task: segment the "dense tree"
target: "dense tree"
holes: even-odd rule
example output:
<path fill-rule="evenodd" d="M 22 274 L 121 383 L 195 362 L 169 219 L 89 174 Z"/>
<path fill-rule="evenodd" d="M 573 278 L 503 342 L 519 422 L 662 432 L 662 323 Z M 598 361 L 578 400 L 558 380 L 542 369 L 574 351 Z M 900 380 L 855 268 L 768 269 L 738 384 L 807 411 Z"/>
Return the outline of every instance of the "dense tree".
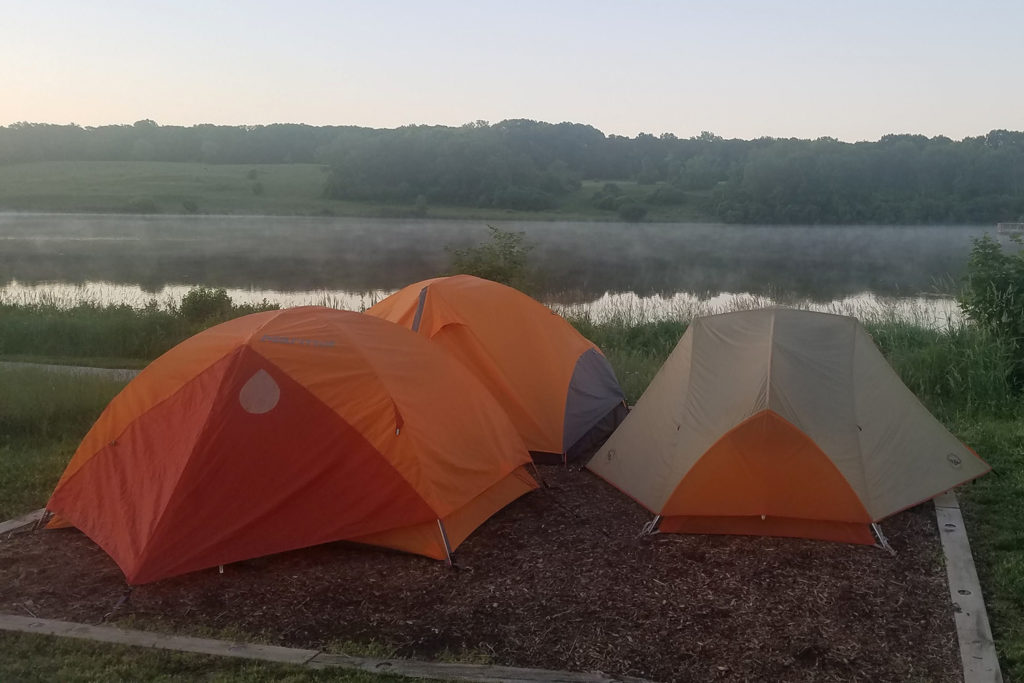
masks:
<path fill-rule="evenodd" d="M 493 124 L 481 120 L 460 127 L 409 126 L 393 129 L 285 124 L 258 126 L 163 126 L 147 119 L 133 124 L 94 127 L 24 123 L 0 127 L 0 164 L 64 160 L 168 161 L 234 164 L 321 163 L 331 167 L 323 190 L 328 197 L 419 205 L 442 204 L 534 210 L 556 207 L 563 196 L 579 188 L 581 180 L 619 180 L 651 185 L 646 202 L 651 205 L 691 204 L 730 222 L 773 223 L 977 223 L 1024 217 L 1024 133 L 1002 130 L 958 141 L 914 135 L 886 135 L 876 142 L 845 143 L 829 137 L 812 140 L 764 138 L 749 140 L 724 139 L 707 131 L 688 139 L 643 133 L 634 138 L 610 135 L 584 124 L 508 120 Z M 618 212 L 624 200 L 604 190 L 593 197 L 594 206 Z"/>

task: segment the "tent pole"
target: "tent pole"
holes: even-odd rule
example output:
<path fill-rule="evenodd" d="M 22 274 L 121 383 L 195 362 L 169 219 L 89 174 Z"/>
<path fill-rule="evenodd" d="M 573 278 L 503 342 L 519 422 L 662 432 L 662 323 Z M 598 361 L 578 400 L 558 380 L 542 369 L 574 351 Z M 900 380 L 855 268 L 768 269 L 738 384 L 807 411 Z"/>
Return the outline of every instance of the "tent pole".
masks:
<path fill-rule="evenodd" d="M 447 563 L 449 567 L 453 567 L 452 553 L 448 538 L 442 521 L 438 519 L 438 524 L 446 553 Z"/>
<path fill-rule="evenodd" d="M 880 527 L 877 523 L 871 523 L 871 527 L 875 534 L 879 542 L 879 546 L 887 551 L 894 556 L 897 554 L 888 542 Z"/>

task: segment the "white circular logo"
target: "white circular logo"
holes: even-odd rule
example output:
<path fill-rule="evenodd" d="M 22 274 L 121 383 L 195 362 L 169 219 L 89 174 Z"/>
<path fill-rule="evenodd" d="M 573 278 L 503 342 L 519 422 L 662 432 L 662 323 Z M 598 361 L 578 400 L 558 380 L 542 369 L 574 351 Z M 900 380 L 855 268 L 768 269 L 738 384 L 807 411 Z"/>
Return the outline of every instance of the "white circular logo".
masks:
<path fill-rule="evenodd" d="M 268 412 L 276 406 L 280 397 L 280 388 L 273 378 L 266 371 L 261 369 L 256 372 L 245 384 L 239 392 L 239 403 L 244 410 L 252 414 L 263 414 Z"/>

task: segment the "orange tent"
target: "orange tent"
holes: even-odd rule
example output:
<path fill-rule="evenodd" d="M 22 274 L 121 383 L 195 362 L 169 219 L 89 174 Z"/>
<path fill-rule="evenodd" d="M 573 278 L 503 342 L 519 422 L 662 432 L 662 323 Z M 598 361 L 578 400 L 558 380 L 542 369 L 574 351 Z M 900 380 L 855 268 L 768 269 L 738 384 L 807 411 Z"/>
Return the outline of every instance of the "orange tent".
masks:
<path fill-rule="evenodd" d="M 130 583 L 137 584 L 262 555 L 339 540 L 379 545 L 443 559 L 489 516 L 537 484 L 521 467 L 531 460 L 512 424 L 486 391 L 455 359 L 399 326 L 357 313 L 314 307 L 252 314 L 211 328 L 178 345 L 147 367 L 109 404 L 73 456 L 46 507 L 57 515 L 52 526 L 72 525 L 82 530 L 113 557 Z"/>
<path fill-rule="evenodd" d="M 427 280 L 409 285 L 365 311 L 370 315 L 396 322 L 436 342 L 464 364 L 487 387 L 507 413 L 529 449 L 539 459 L 549 459 L 555 454 L 558 462 L 591 454 L 615 427 L 624 414 L 623 394 L 610 365 L 598 348 L 547 307 L 511 287 L 468 275 L 458 275 Z"/>
<path fill-rule="evenodd" d="M 694 320 L 625 421 L 589 463 L 589 468 L 656 514 L 662 531 L 793 536 L 871 544 L 872 524 L 987 472 L 990 467 L 939 423 L 904 385 L 858 321 L 850 317 L 786 309 L 767 309 L 715 315 Z"/>

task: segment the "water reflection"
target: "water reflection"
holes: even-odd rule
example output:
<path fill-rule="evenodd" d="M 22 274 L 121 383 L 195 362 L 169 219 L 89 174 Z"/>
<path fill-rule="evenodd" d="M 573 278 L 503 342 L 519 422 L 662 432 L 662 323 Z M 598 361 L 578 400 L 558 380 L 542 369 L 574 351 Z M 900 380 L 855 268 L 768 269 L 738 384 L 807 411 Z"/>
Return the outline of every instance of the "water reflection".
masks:
<path fill-rule="evenodd" d="M 464 221 L 207 216 L 127 216 L 0 214 L 0 283 L 107 283 L 138 288 L 153 297 L 194 284 L 257 292 L 326 294 L 349 297 L 352 292 L 389 291 L 447 270 L 449 250 L 487 239 L 484 222 Z M 689 292 L 703 300 L 739 291 L 775 299 L 785 296 L 825 303 L 869 293 L 889 297 L 910 297 L 949 289 L 948 284 L 960 277 L 972 238 L 994 231 L 984 227 L 814 227 L 663 224 L 503 222 L 498 227 L 525 232 L 535 247 L 530 260 L 541 273 L 539 295 L 563 303 L 591 302 L 607 293 L 632 293 L 643 299 Z"/>
<path fill-rule="evenodd" d="M 972 239 L 995 230 L 989 227 L 751 226 L 553 222 L 498 222 L 499 228 L 524 232 L 534 247 L 529 259 L 540 275 L 536 295 L 560 311 L 588 315 L 601 321 L 618 315 L 631 320 L 651 320 L 781 304 L 854 315 L 862 318 L 894 316 L 936 326 L 960 318 L 951 294 L 962 274 Z M 195 284 L 226 288 L 235 302 L 271 301 L 286 306 L 314 304 L 361 311 L 406 284 L 446 272 L 452 250 L 487 239 L 484 222 L 465 221 L 214 216 L 128 216 L 0 213 L 0 296 L 9 301 L 50 301 L 67 305 L 82 301 L 136 305 L 175 303 Z"/>
<path fill-rule="evenodd" d="M 952 298 L 924 296 L 908 297 L 887 297 L 866 292 L 825 303 L 792 297 L 769 297 L 749 293 L 725 293 L 703 298 L 688 292 L 680 292 L 669 295 L 654 294 L 645 296 L 632 292 L 606 292 L 594 299 L 583 303 L 566 303 L 555 296 L 543 300 L 562 315 L 587 316 L 598 322 L 619 318 L 634 322 L 692 318 L 721 312 L 781 305 L 854 316 L 864 320 L 893 318 L 913 321 L 926 326 L 939 328 L 961 319 L 960 310 Z M 24 303 L 52 303 L 69 307 L 79 302 L 122 303 L 141 308 L 151 302 L 163 307 L 179 302 L 190 287 L 181 285 L 167 286 L 155 293 L 146 291 L 136 285 L 121 285 L 105 282 L 74 285 L 59 283 L 42 283 L 31 285 L 14 282 L 0 289 L 0 300 Z M 282 306 L 323 305 L 347 310 L 362 311 L 389 295 L 394 290 L 376 290 L 361 292 L 329 290 L 292 292 L 262 289 L 230 289 L 226 290 L 235 303 L 259 303 L 265 300 Z"/>

